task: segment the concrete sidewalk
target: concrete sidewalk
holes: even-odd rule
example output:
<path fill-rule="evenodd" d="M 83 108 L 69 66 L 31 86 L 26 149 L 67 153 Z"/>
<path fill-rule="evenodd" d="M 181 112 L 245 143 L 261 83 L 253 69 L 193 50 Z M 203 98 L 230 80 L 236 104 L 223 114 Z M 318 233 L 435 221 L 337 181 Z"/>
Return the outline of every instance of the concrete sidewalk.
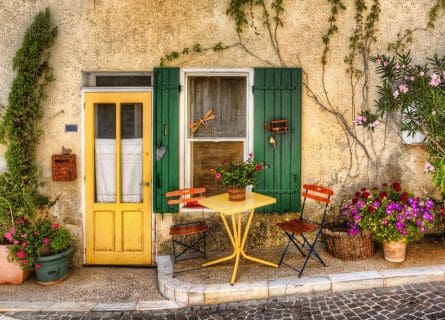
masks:
<path fill-rule="evenodd" d="M 445 247 L 440 243 L 433 246 L 428 244 L 430 250 L 426 251 L 423 244 L 412 246 L 406 261 L 402 264 L 393 264 L 385 262 L 380 251 L 371 259 L 356 262 L 344 261 L 330 257 L 323 253 L 328 260 L 328 268 L 312 265 L 302 278 L 298 278 L 292 270 L 281 267 L 277 269 L 243 262 L 240 271 L 238 281 L 232 286 L 227 283 L 234 264 L 229 263 L 179 275 L 172 277 L 172 264 L 169 256 L 157 256 L 157 267 L 141 268 L 111 267 L 84 267 L 75 269 L 67 280 L 56 285 L 44 287 L 37 284 L 31 279 L 21 285 L 0 285 L 0 312 L 38 311 L 72 311 L 76 312 L 103 311 L 141 311 L 175 309 L 191 305 L 217 304 L 245 300 L 266 300 L 282 296 L 349 291 L 358 289 L 381 288 L 428 282 L 445 281 Z M 262 253 L 275 259 L 273 253 Z M 194 261 L 199 265 L 202 261 Z"/>

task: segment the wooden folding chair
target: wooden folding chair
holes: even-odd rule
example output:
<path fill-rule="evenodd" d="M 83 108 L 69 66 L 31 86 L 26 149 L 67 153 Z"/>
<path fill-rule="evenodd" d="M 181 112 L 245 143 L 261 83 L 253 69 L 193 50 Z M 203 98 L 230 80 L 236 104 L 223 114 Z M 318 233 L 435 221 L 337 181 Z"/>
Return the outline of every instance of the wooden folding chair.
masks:
<path fill-rule="evenodd" d="M 168 198 L 174 198 L 167 201 L 168 205 L 182 205 L 188 208 L 203 208 L 203 215 L 202 220 L 186 223 L 175 224 L 170 227 L 170 234 L 172 237 L 172 251 L 173 263 L 175 264 L 177 261 L 203 257 L 205 259 L 207 258 L 206 251 L 206 235 L 208 227 L 204 219 L 204 207 L 200 206 L 197 201 L 205 198 L 204 193 L 206 192 L 206 188 L 188 188 L 168 192 L 164 195 Z M 192 271 L 190 270 L 182 270 L 185 271 Z"/>
<path fill-rule="evenodd" d="M 326 215 L 328 206 L 330 202 L 330 198 L 333 194 L 333 191 L 324 187 L 315 185 L 305 184 L 303 186 L 303 194 L 304 200 L 299 218 L 278 223 L 277 226 L 284 231 L 289 240 L 282 253 L 280 258 L 279 265 L 284 264 L 300 273 L 298 276 L 300 278 L 310 258 L 314 256 L 322 265 L 327 266 L 315 249 L 315 246 L 325 222 Z M 304 218 L 304 212 L 306 201 L 308 198 L 320 203 L 324 206 L 322 217 L 320 222 L 311 221 Z M 305 257 L 303 265 L 301 269 L 296 268 L 284 262 L 285 255 L 287 254 L 290 243 L 293 243 L 299 252 Z M 315 233 L 315 238 L 311 243 L 304 234 Z M 303 243 L 299 242 L 296 238 L 298 235 L 302 237 Z"/>

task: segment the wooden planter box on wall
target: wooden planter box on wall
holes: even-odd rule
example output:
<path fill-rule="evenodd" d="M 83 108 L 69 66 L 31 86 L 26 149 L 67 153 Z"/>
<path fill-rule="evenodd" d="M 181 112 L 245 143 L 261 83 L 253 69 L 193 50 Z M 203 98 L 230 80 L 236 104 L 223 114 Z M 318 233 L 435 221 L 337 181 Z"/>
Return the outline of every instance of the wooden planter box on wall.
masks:
<path fill-rule="evenodd" d="M 0 284 L 20 284 L 27 280 L 31 275 L 33 271 L 23 271 L 17 264 L 9 262 L 8 259 L 9 245 L 0 245 Z"/>

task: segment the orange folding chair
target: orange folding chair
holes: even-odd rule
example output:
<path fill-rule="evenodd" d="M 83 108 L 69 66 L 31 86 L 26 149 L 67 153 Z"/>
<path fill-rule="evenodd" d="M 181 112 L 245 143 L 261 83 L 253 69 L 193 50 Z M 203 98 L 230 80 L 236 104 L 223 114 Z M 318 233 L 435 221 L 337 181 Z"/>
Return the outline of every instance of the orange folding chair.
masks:
<path fill-rule="evenodd" d="M 289 240 L 282 253 L 280 258 L 279 265 L 284 264 L 300 273 L 297 277 L 301 277 L 308 262 L 311 257 L 315 257 L 322 265 L 327 266 L 315 249 L 315 246 L 325 222 L 326 215 L 328 206 L 330 202 L 330 198 L 333 194 L 333 191 L 327 188 L 320 186 L 307 184 L 303 184 L 303 194 L 304 200 L 299 218 L 278 223 L 277 226 L 284 231 Z M 322 204 L 324 208 L 320 223 L 315 222 L 304 218 L 304 211 L 307 198 Z M 293 243 L 299 252 L 305 257 L 303 265 L 301 269 L 296 268 L 284 262 L 284 258 L 288 251 L 290 243 Z M 315 233 L 315 238 L 311 243 L 304 234 L 308 233 Z M 299 234 L 304 242 L 299 242 L 296 238 Z"/>
<path fill-rule="evenodd" d="M 175 224 L 170 227 L 170 234 L 172 237 L 172 249 L 173 262 L 195 258 L 207 258 L 206 251 L 206 235 L 208 228 L 203 216 L 203 220 L 186 223 Z M 206 188 L 188 188 L 168 192 L 164 195 L 168 198 L 172 198 L 166 202 L 170 205 L 182 205 L 187 208 L 200 208 L 204 209 L 197 201 L 205 198 L 204 193 L 206 192 Z M 187 272 L 192 270 L 183 270 Z"/>

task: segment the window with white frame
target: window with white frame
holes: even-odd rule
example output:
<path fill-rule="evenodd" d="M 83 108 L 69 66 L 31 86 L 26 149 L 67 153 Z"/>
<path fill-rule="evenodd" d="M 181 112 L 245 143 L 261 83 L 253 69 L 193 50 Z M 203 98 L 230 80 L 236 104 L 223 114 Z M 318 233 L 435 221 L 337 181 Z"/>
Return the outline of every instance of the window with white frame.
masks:
<path fill-rule="evenodd" d="M 221 184 L 216 182 L 210 170 L 224 160 L 243 161 L 249 149 L 249 95 L 248 91 L 249 83 L 249 73 L 211 73 L 185 72 L 185 100 L 182 119 L 185 119 L 184 132 L 184 160 L 183 164 L 184 182 L 185 187 L 207 187 L 207 195 L 225 192 L 225 188 Z"/>

